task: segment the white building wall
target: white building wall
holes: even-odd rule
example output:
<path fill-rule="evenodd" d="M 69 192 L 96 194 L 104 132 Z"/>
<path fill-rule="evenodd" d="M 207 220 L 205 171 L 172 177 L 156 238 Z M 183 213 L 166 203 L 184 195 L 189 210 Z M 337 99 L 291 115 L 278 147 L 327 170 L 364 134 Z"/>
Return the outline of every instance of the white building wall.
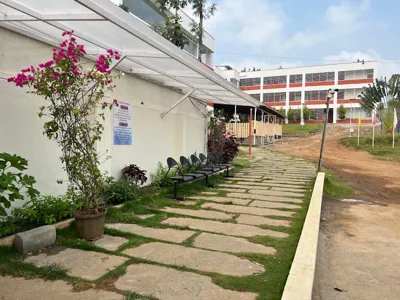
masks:
<path fill-rule="evenodd" d="M 325 91 L 329 89 L 337 89 L 346 90 L 344 99 L 355 99 L 360 95 L 363 87 L 368 85 L 364 83 L 352 84 L 343 84 L 339 85 L 338 74 L 341 71 L 355 71 L 361 74 L 363 70 L 374 69 L 374 78 L 378 78 L 378 63 L 375 61 L 370 61 L 362 63 L 348 63 L 323 65 L 304 67 L 287 68 L 266 70 L 245 72 L 240 72 L 240 78 L 261 78 L 261 85 L 259 90 L 245 90 L 243 91 L 249 94 L 260 94 L 262 102 L 264 93 L 286 93 L 286 103 L 282 106 L 278 106 L 274 107 L 279 110 L 282 107 L 287 111 L 290 105 L 293 109 L 300 109 L 300 105 L 293 105 L 289 100 L 290 92 L 301 92 L 301 103 L 305 104 L 312 109 L 316 109 L 325 108 L 325 105 L 315 104 L 308 104 L 305 100 L 305 92 L 310 91 Z M 306 86 L 306 82 L 305 75 L 311 73 L 321 73 L 323 72 L 335 72 L 335 80 L 333 85 L 311 86 Z M 263 85 L 263 77 L 286 76 L 287 80 L 286 87 L 282 88 L 265 89 Z M 303 76 L 302 87 L 290 87 L 290 75 L 295 75 L 297 74 L 302 74 Z M 336 94 L 330 107 L 333 109 L 333 120 L 335 124 L 338 118 L 337 109 L 340 105 Z M 353 107 L 360 107 L 360 103 L 352 103 Z M 344 104 L 345 107 L 349 107 L 351 104 Z M 355 78 L 346 78 L 347 81 Z M 361 115 L 367 117 L 365 113 Z"/>
<path fill-rule="evenodd" d="M 190 101 L 183 102 L 162 119 L 159 115 L 182 97 L 180 93 L 127 74 L 116 81 L 117 89 L 105 100 L 111 101 L 115 98 L 121 101 L 128 101 L 132 102 L 133 138 L 132 145 L 127 146 L 113 145 L 113 112 L 106 112 L 106 118 L 104 136 L 97 148 L 102 152 L 107 152 L 112 158 L 101 165 L 101 169 L 116 177 L 120 176 L 122 167 L 133 163 L 146 170 L 150 173 L 155 171 L 159 160 L 165 165 L 167 157 L 171 156 L 179 159 L 180 154 L 187 156 L 195 152 L 204 152 L 205 136 L 205 119 L 193 106 Z M 27 173 L 33 175 L 37 181 L 36 186 L 42 194 L 49 194 L 56 195 L 65 193 L 65 186 L 55 183 L 59 179 L 67 179 L 59 158 L 61 153 L 57 145 L 42 134 L 44 119 L 40 119 L 37 114 L 39 106 L 47 104 L 42 98 L 30 94 L 26 94 L 26 90 L 7 82 L 6 78 L 14 75 L 24 68 L 31 65 L 35 66 L 50 59 L 52 54 L 52 47 L 40 42 L 5 29 L 0 28 L 0 87 L 1 91 L 0 102 L 0 152 L 7 152 L 20 155 L 29 161 L 29 167 Z M 206 107 L 201 110 L 206 114 Z"/>

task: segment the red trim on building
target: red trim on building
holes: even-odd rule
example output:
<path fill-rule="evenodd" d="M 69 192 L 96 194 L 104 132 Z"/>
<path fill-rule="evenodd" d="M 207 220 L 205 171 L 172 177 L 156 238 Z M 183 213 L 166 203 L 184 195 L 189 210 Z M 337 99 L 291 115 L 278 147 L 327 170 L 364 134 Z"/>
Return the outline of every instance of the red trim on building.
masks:
<path fill-rule="evenodd" d="M 289 101 L 289 105 L 301 105 L 301 101 Z"/>
<path fill-rule="evenodd" d="M 345 119 L 347 120 L 337 120 L 337 123 L 342 124 L 350 124 L 350 119 Z M 372 123 L 372 120 L 370 119 L 365 119 L 361 120 L 362 125 L 363 124 L 367 124 Z M 358 123 L 358 119 L 352 119 L 351 124 L 353 124 L 357 125 Z"/>
<path fill-rule="evenodd" d="M 286 84 L 275 84 L 271 85 L 264 85 L 263 88 L 266 89 L 275 89 L 282 88 L 286 88 Z"/>
<path fill-rule="evenodd" d="M 259 86 L 244 86 L 240 87 L 240 90 L 244 91 L 249 90 L 259 90 L 262 88 Z"/>
<path fill-rule="evenodd" d="M 285 106 L 286 103 L 284 102 L 264 102 L 264 104 L 271 107 L 274 106 Z"/>
<path fill-rule="evenodd" d="M 214 107 L 214 103 L 206 102 L 208 106 L 213 107 Z"/>
<path fill-rule="evenodd" d="M 334 81 L 326 81 L 324 82 L 311 82 L 305 83 L 305 86 L 330 86 L 334 85 Z"/>
<path fill-rule="evenodd" d="M 302 87 L 302 83 L 290 83 L 289 86 L 290 88 L 297 87 Z"/>
<path fill-rule="evenodd" d="M 351 80 L 339 80 L 338 83 L 340 85 L 357 84 L 363 84 L 368 83 L 372 84 L 373 83 L 373 79 L 355 79 Z"/>
<path fill-rule="evenodd" d="M 326 104 L 326 100 L 309 100 L 311 101 L 306 101 L 305 104 L 308 105 L 315 105 L 322 104 Z M 333 100 L 330 100 L 330 104 L 333 104 Z"/>
<path fill-rule="evenodd" d="M 337 103 L 342 104 L 358 103 L 362 102 L 361 101 L 361 99 L 341 99 L 339 100 L 338 98 Z"/>

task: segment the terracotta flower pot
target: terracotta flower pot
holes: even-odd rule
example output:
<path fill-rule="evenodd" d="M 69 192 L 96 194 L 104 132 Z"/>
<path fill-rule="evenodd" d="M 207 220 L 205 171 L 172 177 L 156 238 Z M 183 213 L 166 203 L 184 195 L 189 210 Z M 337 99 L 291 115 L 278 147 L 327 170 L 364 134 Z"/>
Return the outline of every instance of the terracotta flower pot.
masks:
<path fill-rule="evenodd" d="M 77 231 L 81 237 L 86 240 L 91 241 L 97 240 L 103 237 L 104 233 L 104 229 L 106 209 L 104 208 L 98 208 L 100 209 L 84 210 L 75 211 L 73 215 L 75 219 Z"/>

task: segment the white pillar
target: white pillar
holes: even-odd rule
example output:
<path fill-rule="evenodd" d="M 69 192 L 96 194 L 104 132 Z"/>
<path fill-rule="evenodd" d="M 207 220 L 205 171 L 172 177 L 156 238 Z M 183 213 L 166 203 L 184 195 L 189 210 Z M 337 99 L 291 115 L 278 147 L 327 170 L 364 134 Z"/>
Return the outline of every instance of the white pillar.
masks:
<path fill-rule="evenodd" d="M 338 98 L 338 94 L 337 91 L 334 95 L 333 102 L 334 102 L 332 107 L 333 109 L 333 123 L 337 123 L 338 113 L 337 114 L 338 108 L 338 104 L 337 102 Z M 335 71 L 335 86 L 334 88 L 338 87 L 338 71 Z M 328 113 L 329 115 L 329 112 Z"/>

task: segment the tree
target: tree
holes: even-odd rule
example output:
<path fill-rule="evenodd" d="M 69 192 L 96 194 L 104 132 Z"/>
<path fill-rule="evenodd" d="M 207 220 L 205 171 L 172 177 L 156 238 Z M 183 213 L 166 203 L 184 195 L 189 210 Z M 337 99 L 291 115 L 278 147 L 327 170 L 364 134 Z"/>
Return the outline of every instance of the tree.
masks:
<path fill-rule="evenodd" d="M 303 116 L 304 120 L 309 120 L 310 118 L 310 113 L 309 109 L 307 105 L 306 104 L 303 108 Z"/>
<path fill-rule="evenodd" d="M 279 111 L 279 112 L 281 115 L 285 115 L 285 110 L 282 106 Z"/>
<path fill-rule="evenodd" d="M 338 115 L 340 120 L 344 120 L 346 117 L 346 110 L 344 106 L 342 105 L 344 104 L 341 104 L 338 109 Z"/>
<path fill-rule="evenodd" d="M 191 26 L 191 30 L 192 32 L 196 37 L 198 41 L 198 60 L 201 61 L 201 55 L 200 50 L 202 46 L 203 42 L 204 30 L 204 20 L 210 19 L 214 14 L 216 10 L 216 4 L 212 4 L 209 6 L 207 6 L 207 0 L 189 0 L 189 1 L 192 5 L 193 12 L 194 16 L 198 17 L 199 19 L 199 23 L 192 22 Z"/>
<path fill-rule="evenodd" d="M 388 106 L 400 108 L 400 75 L 397 74 L 392 76 L 388 83 L 386 78 L 376 79 L 374 84 L 364 88 L 361 94 L 361 105 L 364 110 L 368 112 L 372 112 L 375 109 L 379 110 L 383 108 Z"/>
<path fill-rule="evenodd" d="M 184 47 L 189 41 L 185 34 L 183 29 L 181 25 L 181 18 L 178 14 L 179 9 L 187 7 L 188 2 L 185 0 L 157 0 L 156 3 L 159 7 L 161 11 L 165 14 L 165 18 L 164 23 L 160 23 L 152 25 L 153 30 L 154 30 L 179 48 L 183 49 Z M 175 14 L 169 14 L 169 10 L 173 10 Z"/>
<path fill-rule="evenodd" d="M 290 106 L 287 112 L 287 117 L 289 121 L 293 121 L 293 111 L 291 107 Z"/>
<path fill-rule="evenodd" d="M 311 120 L 315 120 L 316 116 L 315 111 L 313 108 L 310 112 L 310 118 Z"/>
<path fill-rule="evenodd" d="M 367 87 L 363 89 L 361 96 L 361 107 L 367 112 L 377 111 L 379 119 L 381 120 L 386 131 L 387 132 L 391 132 L 393 128 L 393 112 L 395 108 L 400 109 L 400 75 L 395 73 L 390 79 L 388 83 L 386 78 L 376 79 L 374 84 Z"/>

